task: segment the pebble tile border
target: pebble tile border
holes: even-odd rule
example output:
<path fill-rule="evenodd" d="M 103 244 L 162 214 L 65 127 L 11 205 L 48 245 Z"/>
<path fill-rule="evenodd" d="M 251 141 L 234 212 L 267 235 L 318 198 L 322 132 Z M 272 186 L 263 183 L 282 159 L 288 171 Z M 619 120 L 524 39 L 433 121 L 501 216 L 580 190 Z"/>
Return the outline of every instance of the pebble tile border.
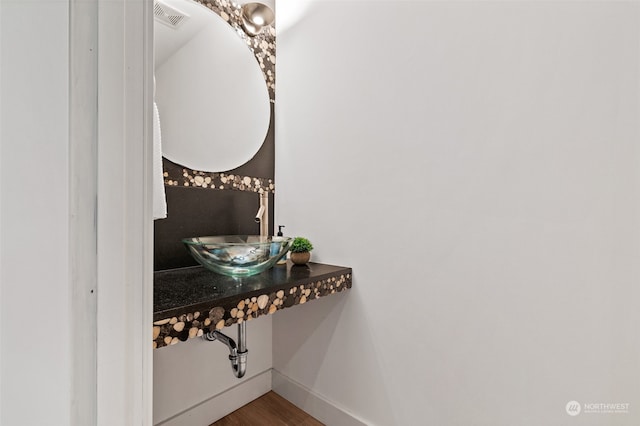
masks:
<path fill-rule="evenodd" d="M 222 172 L 205 172 L 188 169 L 171 162 L 163 157 L 163 173 L 165 186 L 176 186 L 218 190 L 234 190 L 261 193 L 267 192 L 274 193 L 275 187 L 273 179 L 254 177 Z"/>
<path fill-rule="evenodd" d="M 160 320 L 153 322 L 153 349 L 176 344 L 200 336 L 212 329 L 218 330 L 231 325 L 248 321 L 263 315 L 268 315 L 289 307 L 303 304 L 316 299 L 349 289 L 352 285 L 352 274 L 348 273 L 337 276 L 277 290 L 249 298 L 242 299 L 230 305 L 213 307 L 206 312 L 198 311 Z"/>

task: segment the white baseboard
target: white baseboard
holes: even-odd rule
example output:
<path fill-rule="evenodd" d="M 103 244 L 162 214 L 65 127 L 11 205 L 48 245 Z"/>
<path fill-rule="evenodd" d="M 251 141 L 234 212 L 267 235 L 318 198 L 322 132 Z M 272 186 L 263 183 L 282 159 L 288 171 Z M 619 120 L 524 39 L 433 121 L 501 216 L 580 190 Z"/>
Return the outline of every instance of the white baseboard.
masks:
<path fill-rule="evenodd" d="M 328 426 L 367 426 L 367 424 L 356 416 L 338 405 L 315 393 L 303 385 L 286 376 L 272 368 L 272 390 L 318 420 Z"/>
<path fill-rule="evenodd" d="M 168 419 L 156 424 L 156 426 L 207 426 L 270 391 L 272 382 L 272 370 L 270 369 L 251 377 L 251 378 L 188 409 Z"/>

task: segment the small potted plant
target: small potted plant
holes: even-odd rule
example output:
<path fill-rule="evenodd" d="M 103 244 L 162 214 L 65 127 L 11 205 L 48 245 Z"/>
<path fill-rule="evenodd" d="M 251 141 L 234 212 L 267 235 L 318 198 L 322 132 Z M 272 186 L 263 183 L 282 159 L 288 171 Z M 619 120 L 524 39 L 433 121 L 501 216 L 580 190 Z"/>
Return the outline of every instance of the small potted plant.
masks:
<path fill-rule="evenodd" d="M 293 263 L 297 265 L 303 265 L 310 261 L 310 252 L 313 248 L 312 243 L 308 239 L 301 237 L 296 237 L 293 241 L 290 250 L 290 258 Z"/>

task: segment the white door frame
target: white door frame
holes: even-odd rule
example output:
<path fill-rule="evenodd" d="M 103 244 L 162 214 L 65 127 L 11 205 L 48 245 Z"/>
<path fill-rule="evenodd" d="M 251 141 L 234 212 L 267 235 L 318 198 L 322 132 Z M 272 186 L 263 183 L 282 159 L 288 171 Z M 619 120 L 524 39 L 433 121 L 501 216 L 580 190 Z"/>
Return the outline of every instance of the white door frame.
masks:
<path fill-rule="evenodd" d="M 14 153 L 17 166 L 37 168 L 46 163 L 48 173 L 32 173 L 42 178 L 35 192 L 15 191 L 3 181 L 1 199 L 25 204 L 25 221 L 14 228 L 22 231 L 32 220 L 34 229 L 55 228 L 55 242 L 47 234 L 43 248 L 57 252 L 50 278 L 42 265 L 28 264 L 23 254 L 31 252 L 31 247 L 22 243 L 9 253 L 17 232 L 9 233 L 6 220 L 2 222 L 3 261 L 17 262 L 9 272 L 2 271 L 2 310 L 24 304 L 27 295 L 41 311 L 36 327 L 21 325 L 15 309 L 2 313 L 0 332 L 1 356 L 11 353 L 11 366 L 4 357 L 0 374 L 12 371 L 9 382 L 3 379 L 0 419 L 20 423 L 23 407 L 39 412 L 22 420 L 47 418 L 50 424 L 146 426 L 152 425 L 152 367 L 151 326 L 153 309 L 152 268 L 153 232 L 151 214 L 152 129 L 151 124 L 152 84 L 153 0 L 45 0 L 33 2 L 0 2 L 0 10 L 25 30 L 3 46 L 9 58 L 15 58 L 19 48 L 29 49 L 18 64 L 2 70 L 15 81 L 2 80 L 2 89 L 30 87 L 29 83 L 16 77 L 20 64 L 43 64 L 42 53 L 50 61 L 51 69 L 32 71 L 28 76 L 46 74 L 38 87 L 47 105 L 65 109 L 55 111 L 55 121 L 31 119 L 34 132 L 24 129 L 30 149 L 42 142 L 42 152 L 32 152 L 33 166 L 28 164 L 29 152 L 12 148 L 21 142 L 19 128 L 31 116 L 23 111 L 36 96 L 33 90 L 25 90 L 23 100 L 15 89 L 4 100 L 2 118 L 18 119 L 18 124 L 11 123 L 0 146 L 5 153 Z M 44 393 L 25 391 L 26 386 L 11 395 L 12 387 L 21 384 L 20 377 L 36 363 L 40 369 L 55 368 L 55 374 L 39 376 L 45 390 L 58 392 L 49 396 L 60 409 L 51 414 L 36 400 Z M 29 201 L 49 190 L 46 207 Z M 20 275 L 22 264 L 38 273 Z M 55 353 L 50 355 L 46 344 L 57 344 Z M 15 222 L 18 207 L 8 210 Z M 38 37 L 51 37 L 38 45 Z M 28 29 L 30 38 L 20 39 Z M 54 84 L 48 91 L 43 82 Z M 44 219 L 37 223 L 35 213 Z M 34 213 L 33 205 L 43 210 Z"/>
<path fill-rule="evenodd" d="M 71 407 L 70 414 L 71 424 L 75 426 L 95 424 L 97 420 L 96 406 L 97 308 L 98 287 L 97 278 L 97 182 L 98 74 L 98 1 L 70 2 L 69 7 L 69 61 L 68 65 L 69 127 L 69 171 L 68 176 L 69 200 L 69 248 L 70 336 L 70 383 Z"/>
<path fill-rule="evenodd" d="M 98 0 L 98 60 L 97 239 L 97 398 L 97 425 L 152 425 L 152 361 L 153 269 L 152 174 L 152 121 L 151 110 L 153 91 L 153 0 Z"/>
<path fill-rule="evenodd" d="M 153 236 L 151 205 L 152 125 L 150 114 L 152 102 L 153 0 L 45 0 L 33 2 L 0 2 L 4 23 L 9 23 L 1 37 L 16 37 L 11 43 L 3 43 L 1 58 L 18 58 L 18 63 L 3 69 L 2 89 L 11 88 L 0 119 L 17 120 L 6 127 L 0 147 L 6 155 L 16 156 L 3 162 L 39 172 L 38 165 L 46 164 L 45 172 L 28 174 L 39 178 L 24 181 L 38 186 L 33 193 L 3 181 L 1 201 L 11 200 L 15 207 L 3 210 L 15 223 L 2 222 L 2 262 L 13 261 L 12 268 L 3 269 L 2 298 L 2 322 L 0 337 L 3 375 L 12 372 L 7 382 L 3 376 L 0 421 L 19 422 L 25 406 L 37 412 L 21 420 L 27 422 L 44 418 L 51 424 L 123 426 L 152 426 L 152 258 Z M 14 245 L 15 235 L 32 223 L 32 229 L 56 229 L 39 242 L 42 251 L 56 251 L 50 278 L 24 254 L 32 254 L 31 245 Z M 56 405 L 55 413 L 45 411 L 53 404 L 38 404 L 43 392 L 29 394 L 26 388 L 12 389 L 35 364 L 45 373 L 38 377 Z M 51 112 L 55 120 L 38 120 L 23 109 L 39 96 L 47 101 L 42 104 L 63 109 Z M 36 322 L 26 327 L 15 313 L 19 308 L 40 309 Z M 51 69 L 24 69 L 25 78 L 16 78 L 21 64 L 42 66 L 48 62 Z M 34 127 L 24 130 L 27 149 L 20 149 L 20 126 L 27 122 Z M 31 202 L 48 190 L 47 206 Z M 27 80 L 40 74 L 47 75 L 32 87 Z M 18 209 L 25 204 L 24 223 L 19 223 Z M 21 274 L 22 268 L 34 268 L 38 274 Z M 41 144 L 42 152 L 26 152 Z M 21 48 L 27 49 L 21 58 L 15 53 Z M 48 344 L 58 345 L 49 355 Z M 17 28 L 23 31 L 9 35 L 9 30 Z M 20 98 L 19 88 L 24 89 L 24 100 Z M 46 368 L 57 369 L 47 376 Z M 7 353 L 13 365 L 7 365 Z"/>

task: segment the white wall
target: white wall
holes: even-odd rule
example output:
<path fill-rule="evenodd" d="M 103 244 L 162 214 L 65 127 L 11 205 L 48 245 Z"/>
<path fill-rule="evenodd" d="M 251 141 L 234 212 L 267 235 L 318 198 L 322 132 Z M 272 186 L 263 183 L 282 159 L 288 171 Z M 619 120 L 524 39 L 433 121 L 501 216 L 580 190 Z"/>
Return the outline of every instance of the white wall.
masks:
<path fill-rule="evenodd" d="M 69 116 L 69 39 L 68 35 L 69 5 L 67 1 L 47 2 L 20 2 L 3 2 L 0 26 L 2 73 L 0 83 L 2 103 L 0 113 L 0 138 L 2 155 L 0 159 L 0 193 L 2 238 L 0 242 L 0 294 L 1 327 L 0 331 L 1 425 L 6 426 L 20 425 L 69 424 L 71 399 L 70 388 L 71 368 L 70 361 L 69 253 L 68 236 L 69 209 L 68 178 Z"/>
<path fill-rule="evenodd" d="M 272 316 L 258 318 L 247 323 L 247 346 L 249 351 L 246 375 L 241 379 L 234 377 L 228 358 L 229 352 L 226 346 L 219 342 L 209 342 L 199 338 L 175 345 L 154 350 L 154 411 L 153 416 L 155 425 L 166 421 L 165 425 L 188 426 L 197 426 L 208 425 L 270 390 L 270 370 L 272 366 Z M 237 326 L 225 327 L 223 332 L 237 341 Z M 232 392 L 235 386 L 247 384 L 236 392 Z M 250 380 L 266 372 L 262 379 Z M 229 393 L 225 398 L 223 393 Z"/>
<path fill-rule="evenodd" d="M 301 0 L 278 0 L 278 39 L 277 164 L 277 223 L 287 224 L 288 235 L 305 235 L 315 243 L 314 260 L 354 267 L 354 287 L 349 294 L 278 313 L 273 319 L 274 369 L 372 425 L 557 425 L 569 422 L 564 405 L 569 401 L 630 403 L 630 414 L 583 414 L 570 421 L 582 425 L 630 425 L 640 423 L 640 337 L 636 331 L 640 320 L 640 263 L 640 153 L 638 149 L 640 4 L 633 2 L 519 2 L 313 1 L 296 23 L 283 22 Z"/>

